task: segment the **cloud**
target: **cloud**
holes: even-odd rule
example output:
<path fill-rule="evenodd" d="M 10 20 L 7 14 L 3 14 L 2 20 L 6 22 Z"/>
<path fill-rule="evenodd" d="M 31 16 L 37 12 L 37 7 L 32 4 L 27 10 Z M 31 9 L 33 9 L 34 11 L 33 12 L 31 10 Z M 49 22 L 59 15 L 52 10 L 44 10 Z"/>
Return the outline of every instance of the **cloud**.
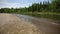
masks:
<path fill-rule="evenodd" d="M 0 3 L 3 3 L 7 1 L 8 0 L 0 0 Z"/>
<path fill-rule="evenodd" d="M 25 4 L 15 3 L 3 3 L 5 4 L 1 3 L 3 4 L 0 3 L 0 8 L 15 8 L 26 7 L 24 6 L 28 7 L 29 6 Z"/>
<path fill-rule="evenodd" d="M 26 3 L 29 1 L 23 0 L 24 1 L 20 0 L 0 0 L 0 8 L 9 8 L 13 7 L 14 8 L 25 7 L 26 6 L 27 8 L 29 4 L 32 4 L 30 3 Z"/>
<path fill-rule="evenodd" d="M 0 2 L 3 1 L 5 0 L 0 0 Z"/>

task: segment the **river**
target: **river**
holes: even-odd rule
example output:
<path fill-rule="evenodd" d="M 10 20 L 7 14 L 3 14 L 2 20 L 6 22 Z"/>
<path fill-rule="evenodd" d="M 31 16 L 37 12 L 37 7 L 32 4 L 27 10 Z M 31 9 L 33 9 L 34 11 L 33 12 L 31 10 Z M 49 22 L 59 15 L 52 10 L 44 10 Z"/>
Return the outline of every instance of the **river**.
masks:
<path fill-rule="evenodd" d="M 60 23 L 56 23 L 52 21 L 48 20 L 50 19 L 42 18 L 38 18 L 30 16 L 18 14 L 16 14 L 14 15 L 25 21 L 34 25 L 38 28 L 38 31 L 42 31 L 43 33 L 44 34 L 60 34 Z"/>

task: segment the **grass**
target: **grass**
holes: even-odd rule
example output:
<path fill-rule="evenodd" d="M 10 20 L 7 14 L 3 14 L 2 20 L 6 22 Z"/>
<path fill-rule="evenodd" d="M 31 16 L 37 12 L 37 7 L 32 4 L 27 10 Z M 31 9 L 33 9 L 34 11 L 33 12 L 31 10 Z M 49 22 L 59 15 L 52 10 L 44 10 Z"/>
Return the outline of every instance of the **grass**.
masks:
<path fill-rule="evenodd" d="M 22 14 L 31 16 L 41 18 L 41 17 L 46 18 L 57 20 L 60 20 L 60 13 L 56 13 L 50 12 L 23 12 L 25 13 L 20 13 Z"/>

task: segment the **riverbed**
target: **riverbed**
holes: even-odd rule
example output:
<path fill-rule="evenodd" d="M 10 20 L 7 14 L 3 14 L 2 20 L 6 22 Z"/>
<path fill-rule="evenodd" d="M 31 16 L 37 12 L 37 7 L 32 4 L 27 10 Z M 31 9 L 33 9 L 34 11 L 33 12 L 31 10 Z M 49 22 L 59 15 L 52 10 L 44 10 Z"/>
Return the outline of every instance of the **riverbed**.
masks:
<path fill-rule="evenodd" d="M 26 33 L 30 32 L 28 33 L 30 34 L 30 33 L 33 34 L 34 31 L 34 34 L 39 34 L 35 32 L 39 32 L 41 34 L 60 34 L 60 24 L 51 20 L 52 19 L 43 18 L 39 18 L 26 15 L 16 14 L 0 14 L 0 34 L 9 34 L 7 33 L 11 34 L 12 33 L 13 34 L 14 33 L 18 34 L 17 33 L 20 33 L 21 29 L 23 30 L 22 33 L 26 34 Z M 33 33 L 32 31 L 33 29 Z M 26 24 L 26 22 L 27 22 L 27 23 Z M 18 31 L 19 32 L 17 32 L 17 31 Z"/>
<path fill-rule="evenodd" d="M 50 20 L 52 19 L 42 18 L 38 18 L 30 16 L 18 14 L 15 14 L 15 15 L 25 21 L 35 25 L 38 29 L 38 31 L 41 31 L 45 34 L 60 34 L 60 24 L 53 21 Z"/>

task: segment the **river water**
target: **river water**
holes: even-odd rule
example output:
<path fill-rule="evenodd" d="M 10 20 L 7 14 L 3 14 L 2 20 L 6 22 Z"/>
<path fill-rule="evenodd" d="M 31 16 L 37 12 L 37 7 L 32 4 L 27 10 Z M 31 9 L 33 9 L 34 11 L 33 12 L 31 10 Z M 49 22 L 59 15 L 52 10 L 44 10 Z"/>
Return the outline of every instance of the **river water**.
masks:
<path fill-rule="evenodd" d="M 60 24 L 58 23 L 52 22 L 54 21 L 49 21 L 49 19 L 43 18 L 37 18 L 30 16 L 18 14 L 15 14 L 16 16 L 20 18 L 20 19 L 32 24 L 34 24 L 38 29 L 38 31 L 42 31 L 43 34 L 60 34 Z"/>

